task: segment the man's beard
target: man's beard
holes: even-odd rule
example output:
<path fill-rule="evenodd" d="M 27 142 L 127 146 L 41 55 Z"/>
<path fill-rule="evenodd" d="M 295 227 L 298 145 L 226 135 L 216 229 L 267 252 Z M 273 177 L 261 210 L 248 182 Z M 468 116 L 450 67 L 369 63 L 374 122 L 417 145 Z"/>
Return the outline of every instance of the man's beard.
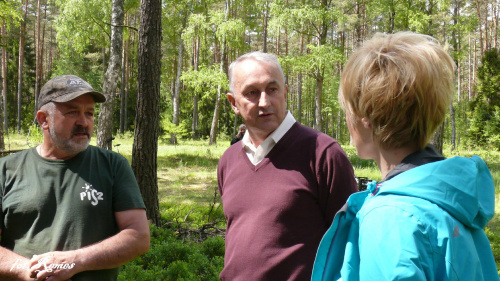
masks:
<path fill-rule="evenodd" d="M 75 155 L 87 149 L 90 142 L 91 135 L 89 134 L 88 129 L 80 126 L 74 126 L 68 139 L 64 139 L 59 137 L 55 132 L 53 124 L 50 124 L 49 131 L 52 141 L 58 149 L 69 155 Z M 83 133 L 87 134 L 88 138 L 79 142 L 73 140 L 72 138 L 75 133 Z"/>

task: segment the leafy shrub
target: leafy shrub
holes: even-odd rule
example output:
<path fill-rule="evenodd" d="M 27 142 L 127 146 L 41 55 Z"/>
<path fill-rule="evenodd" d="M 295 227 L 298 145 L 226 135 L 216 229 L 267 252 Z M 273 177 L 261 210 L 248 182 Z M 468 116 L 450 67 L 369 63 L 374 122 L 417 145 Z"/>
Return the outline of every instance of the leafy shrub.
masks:
<path fill-rule="evenodd" d="M 201 252 L 205 255 L 209 257 L 209 258 L 222 257 L 224 256 L 225 248 L 225 242 L 223 238 L 219 236 L 215 236 L 217 237 L 211 237 L 209 238 L 201 244 Z"/>
<path fill-rule="evenodd" d="M 176 230 L 165 227 L 159 227 L 151 226 L 151 243 L 149 252 L 129 263 L 121 267 L 118 280 L 122 281 L 129 280 L 139 280 L 143 281 L 156 280 L 175 280 L 204 281 L 219 280 L 218 276 L 223 267 L 224 245 L 224 239 L 221 237 L 210 237 L 201 243 L 179 238 Z"/>
<path fill-rule="evenodd" d="M 189 270 L 190 265 L 183 261 L 181 261 L 177 260 L 177 261 L 172 262 L 168 267 L 166 271 L 166 279 L 164 280 L 171 281 L 191 281 L 195 278 L 194 277 L 193 273 Z"/>

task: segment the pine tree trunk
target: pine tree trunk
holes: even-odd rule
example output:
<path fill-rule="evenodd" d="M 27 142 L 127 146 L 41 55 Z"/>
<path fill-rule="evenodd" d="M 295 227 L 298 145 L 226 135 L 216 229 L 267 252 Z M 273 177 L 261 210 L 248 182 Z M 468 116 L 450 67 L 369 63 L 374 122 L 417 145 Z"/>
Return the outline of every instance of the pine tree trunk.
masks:
<path fill-rule="evenodd" d="M 479 30 L 479 34 L 480 48 L 481 58 L 483 55 L 484 48 L 483 45 L 483 37 L 481 24 L 479 24 L 478 28 Z M 481 22 L 481 18 L 480 9 L 479 1 L 477 0 L 475 0 L 476 4 L 476 13 L 477 11 L 478 22 Z"/>
<path fill-rule="evenodd" d="M 322 94 L 324 79 L 324 67 L 318 66 L 316 70 L 316 78 L 315 101 L 315 114 L 314 118 L 315 120 L 314 124 L 314 128 L 319 131 L 323 131 L 322 121 L 323 123 L 322 112 Z M 323 45 L 326 43 L 328 27 L 328 20 L 325 18 L 322 19 L 320 34 L 319 32 L 319 45 Z M 328 7 L 328 0 L 321 0 L 321 7 L 326 10 Z"/>
<path fill-rule="evenodd" d="M 161 222 L 159 210 L 158 192 L 157 161 L 159 129 L 159 119 L 161 60 L 161 15 L 162 5 L 161 0 L 141 0 L 141 13 L 139 35 L 138 68 L 138 93 L 136 109 L 135 128 L 134 141 L 132 155 L 132 168 L 139 184 L 146 207 L 147 216 L 155 225 L 160 226 Z"/>
<path fill-rule="evenodd" d="M 17 104 L 17 132 L 20 133 L 21 129 L 21 122 L 22 88 L 23 74 L 24 58 L 25 38 L 26 22 L 27 18 L 28 0 L 25 0 L 25 6 L 24 11 L 25 11 L 23 20 L 20 26 L 20 39 L 19 48 L 18 81 Z"/>
<path fill-rule="evenodd" d="M 179 125 L 180 107 L 180 92 L 181 84 L 182 64 L 183 46 L 183 42 L 182 38 L 179 38 L 178 48 L 177 67 L 176 72 L 175 89 L 173 99 L 173 123 L 176 127 Z M 170 139 L 171 144 L 177 144 L 177 139 L 176 134 L 172 133 L 171 136 L 171 141 Z"/>
<path fill-rule="evenodd" d="M 37 3 L 38 3 L 37 8 L 37 22 L 35 31 L 36 35 L 35 44 L 35 85 L 34 93 L 35 105 L 35 112 L 38 106 L 38 97 L 40 89 L 40 82 L 38 72 L 39 74 L 40 54 L 40 22 L 41 18 L 40 14 L 41 0 L 38 0 Z"/>
<path fill-rule="evenodd" d="M 443 153 L 443 148 L 444 130 L 444 123 L 437 128 L 437 129 L 432 138 L 431 142 L 441 154 Z"/>
<path fill-rule="evenodd" d="M 450 105 L 450 112 L 451 138 L 451 151 L 454 151 L 456 147 L 456 134 L 455 115 L 455 109 L 452 103 Z"/>
<path fill-rule="evenodd" d="M 192 126 L 192 138 L 194 139 L 198 139 L 198 125 L 199 121 L 198 100 L 198 95 L 195 91 L 194 93 L 193 100 L 193 113 L 192 117 L 193 121 Z M 198 72 L 199 64 L 200 38 L 198 37 L 197 39 L 194 66 L 194 70 Z"/>
<path fill-rule="evenodd" d="M 297 119 L 299 123 L 302 123 L 302 87 L 302 73 L 303 72 L 299 71 L 297 79 L 298 80 L 297 89 L 297 105 L 298 103 L 297 110 Z M 303 26 L 301 26 L 301 29 L 299 41 L 300 51 L 300 55 L 303 55 L 304 45 L 304 39 Z"/>
<path fill-rule="evenodd" d="M 42 30 L 42 37 L 40 43 L 40 47 L 39 74 L 39 85 L 43 85 L 44 83 L 44 70 L 43 72 L 44 66 L 44 52 L 45 34 L 45 29 L 47 18 L 46 10 L 47 10 L 45 6 L 44 13 L 44 18 Z"/>
<path fill-rule="evenodd" d="M 266 53 L 267 51 L 267 43 L 268 25 L 268 12 L 269 6 L 268 1 L 265 1 L 264 6 L 265 4 L 265 9 L 263 15 L 263 37 L 263 52 Z"/>
<path fill-rule="evenodd" d="M 498 29 L 499 13 L 500 15 L 499 9 L 500 1 L 499 3 L 498 0 L 494 2 L 493 8 L 494 19 L 493 17 L 494 24 L 494 28 L 493 32 L 494 36 L 494 48 L 497 49 L 498 47 Z"/>
<path fill-rule="evenodd" d="M 323 72 L 318 68 L 316 71 L 316 78 L 315 99 L 315 116 L 314 129 L 319 130 L 317 131 L 322 131 L 322 100 L 323 78 Z"/>
<path fill-rule="evenodd" d="M 122 54 L 121 69 L 122 69 L 121 73 L 121 77 L 120 98 L 120 119 L 119 128 L 120 134 L 124 134 L 125 122 L 124 117 L 125 97 L 125 83 L 126 63 L 126 55 L 127 55 L 126 51 L 126 47 L 125 45 L 122 49 Z"/>
<path fill-rule="evenodd" d="M 199 120 L 198 107 L 198 97 L 197 93 L 194 93 L 193 100 L 193 114 L 192 133 L 192 137 L 193 139 L 197 139 L 199 138 L 198 133 L 198 124 Z"/>
<path fill-rule="evenodd" d="M 488 0 L 484 0 L 484 4 L 483 4 L 485 8 L 484 25 L 485 42 L 484 46 L 485 50 L 486 51 L 490 49 L 489 47 L 490 47 L 488 36 L 488 16 L 489 18 L 488 9 Z"/>
<path fill-rule="evenodd" d="M 0 109 L 0 149 L 5 149 L 4 135 L 7 131 L 8 127 L 7 116 L 7 108 L 6 89 L 7 85 L 6 76 L 7 69 L 6 68 L 6 61 L 7 55 L 6 57 L 5 40 L 5 31 L 6 27 L 5 20 L 3 20 L 1 30 L 1 60 L 0 65 L 1 63 L 2 87 L 2 97 Z"/>
<path fill-rule="evenodd" d="M 1 29 L 2 43 L 1 51 L 2 51 L 1 63 L 2 81 L 2 85 L 3 107 L 3 132 L 8 132 L 8 118 L 7 95 L 7 54 L 5 46 L 6 46 L 5 40 L 6 36 L 6 24 L 4 19 L 2 22 L 3 24 Z"/>
<path fill-rule="evenodd" d="M 212 121 L 209 139 L 209 145 L 215 144 L 217 140 L 218 123 L 219 119 L 220 111 L 220 104 L 222 88 L 219 84 L 217 91 L 214 113 Z M 224 71 L 225 68 L 224 65 L 226 49 L 226 39 L 224 34 L 221 51 L 220 64 L 220 71 Z M 226 0 L 225 9 L 225 21 L 227 21 L 229 16 L 229 0 Z"/>
<path fill-rule="evenodd" d="M 112 133 L 114 101 L 118 78 L 120 73 L 121 56 L 122 52 L 123 38 L 124 8 L 123 10 L 124 0 L 113 0 L 112 8 L 111 31 L 111 37 L 110 56 L 107 70 L 104 78 L 103 91 L 107 101 L 101 104 L 97 132 L 97 146 L 110 150 L 112 150 Z"/>

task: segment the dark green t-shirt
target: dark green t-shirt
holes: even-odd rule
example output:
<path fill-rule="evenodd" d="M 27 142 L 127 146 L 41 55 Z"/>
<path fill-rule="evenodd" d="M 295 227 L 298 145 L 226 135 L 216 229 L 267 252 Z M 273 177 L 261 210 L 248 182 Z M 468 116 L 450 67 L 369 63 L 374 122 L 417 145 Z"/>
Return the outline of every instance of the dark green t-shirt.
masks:
<path fill-rule="evenodd" d="M 69 160 L 53 160 L 40 157 L 34 148 L 17 153 L 0 159 L 0 226 L 2 230 L 0 245 L 26 257 L 30 258 L 34 255 L 54 251 L 75 250 L 98 242 L 119 233 L 113 213 L 136 208 L 145 208 L 135 177 L 126 159 L 118 153 L 90 146 L 85 150 Z M 72 281 L 95 280 L 117 280 L 118 268 L 114 269 L 83 272 L 72 277 Z"/>

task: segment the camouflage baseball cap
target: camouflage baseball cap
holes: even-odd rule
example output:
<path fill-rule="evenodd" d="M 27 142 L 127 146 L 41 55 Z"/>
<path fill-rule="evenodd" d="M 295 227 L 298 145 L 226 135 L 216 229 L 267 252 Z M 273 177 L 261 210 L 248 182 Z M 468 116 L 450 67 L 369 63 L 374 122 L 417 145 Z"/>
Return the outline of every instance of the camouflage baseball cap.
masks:
<path fill-rule="evenodd" d="M 42 87 L 39 95 L 38 100 L 37 111 L 44 105 L 50 102 L 67 102 L 72 100 L 82 95 L 87 94 L 91 94 L 95 102 L 101 103 L 106 101 L 105 96 L 99 92 L 95 91 L 87 82 L 80 78 L 74 75 L 63 75 L 51 79 Z"/>

